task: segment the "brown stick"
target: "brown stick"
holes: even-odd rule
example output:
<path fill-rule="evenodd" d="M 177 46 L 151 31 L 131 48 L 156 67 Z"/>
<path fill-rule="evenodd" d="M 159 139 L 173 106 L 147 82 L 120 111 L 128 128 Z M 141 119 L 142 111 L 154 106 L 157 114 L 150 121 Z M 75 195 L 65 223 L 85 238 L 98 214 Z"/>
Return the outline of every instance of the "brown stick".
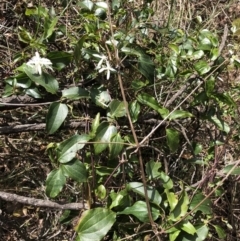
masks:
<path fill-rule="evenodd" d="M 88 205 L 85 202 L 84 204 L 80 203 L 75 203 L 61 204 L 47 200 L 32 198 L 27 197 L 0 191 L 0 199 L 11 202 L 17 202 L 33 206 L 42 207 L 52 208 L 57 209 L 66 210 L 66 209 L 70 210 L 74 210 L 89 209 Z"/>
<path fill-rule="evenodd" d="M 28 124 L 20 125 L 8 126 L 4 126 L 0 127 L 0 135 L 5 134 L 17 133 L 22 132 L 36 131 L 43 130 L 46 128 L 46 124 L 44 123 L 39 123 L 37 124 Z M 80 121 L 78 122 L 74 121 L 63 125 L 62 128 L 70 128 L 85 127 L 86 123 L 85 121 Z"/>

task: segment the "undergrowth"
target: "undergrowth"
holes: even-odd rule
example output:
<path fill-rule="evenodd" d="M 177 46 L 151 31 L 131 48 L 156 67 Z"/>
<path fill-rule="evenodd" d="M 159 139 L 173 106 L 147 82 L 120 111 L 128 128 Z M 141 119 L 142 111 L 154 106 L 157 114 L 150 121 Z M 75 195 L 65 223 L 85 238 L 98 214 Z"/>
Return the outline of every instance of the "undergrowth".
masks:
<path fill-rule="evenodd" d="M 238 70 L 240 62 L 239 53 L 240 20 L 238 14 L 239 2 L 203 1 L 199 2 L 187 1 L 58 1 L 54 3 L 46 1 L 3 3 L 0 29 L 2 33 L 0 41 L 1 55 L 5 56 L 0 64 L 2 81 L 1 96 L 1 174 L 0 187 L 6 196 L 1 203 L 0 223 L 5 223 L 0 230 L 4 240 L 90 240 L 166 240 L 175 241 L 196 240 L 237 240 L 239 236 L 238 192 L 240 168 L 239 151 Z M 10 199 L 12 193 L 41 200 L 46 206 L 34 208 L 26 203 L 13 206 Z M 77 205 L 63 211 L 56 211 L 62 203 Z M 55 202 L 54 209 L 46 208 L 49 199 Z M 25 200 L 19 196 L 14 201 Z"/>

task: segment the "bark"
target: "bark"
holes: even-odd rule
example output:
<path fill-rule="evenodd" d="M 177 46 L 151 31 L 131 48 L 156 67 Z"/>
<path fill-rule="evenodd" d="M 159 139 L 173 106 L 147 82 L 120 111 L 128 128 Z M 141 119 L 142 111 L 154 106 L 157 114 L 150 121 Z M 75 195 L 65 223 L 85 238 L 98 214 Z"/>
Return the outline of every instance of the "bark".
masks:
<path fill-rule="evenodd" d="M 14 133 L 25 132 L 36 131 L 45 130 L 46 126 L 46 124 L 44 123 L 39 123 L 35 124 L 27 124 L 19 125 L 5 126 L 1 126 L 0 129 L 0 135 L 5 134 L 10 134 Z M 86 123 L 86 121 L 82 120 L 84 121 L 78 121 L 80 122 L 74 121 L 70 122 L 65 124 L 63 124 L 61 128 L 65 128 L 64 129 L 68 128 L 72 128 L 72 129 L 81 127 L 85 127 Z"/>
<path fill-rule="evenodd" d="M 0 191 L 0 199 L 2 199 L 9 202 L 17 202 L 33 206 L 40 207 L 52 208 L 57 209 L 66 210 L 66 209 L 70 210 L 74 210 L 89 209 L 88 205 L 85 203 L 75 203 L 61 204 L 47 200 L 38 199 L 34 198 L 31 198 L 10 193 Z"/>

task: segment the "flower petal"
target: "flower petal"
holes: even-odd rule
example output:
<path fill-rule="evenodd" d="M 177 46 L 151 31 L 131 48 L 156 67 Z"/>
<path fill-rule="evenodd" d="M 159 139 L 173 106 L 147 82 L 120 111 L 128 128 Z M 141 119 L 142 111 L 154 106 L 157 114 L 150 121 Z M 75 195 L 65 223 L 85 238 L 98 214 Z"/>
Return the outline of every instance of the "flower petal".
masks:
<path fill-rule="evenodd" d="M 108 69 L 104 67 L 105 68 L 101 68 L 99 71 L 100 74 L 102 72 Z"/>
<path fill-rule="evenodd" d="M 107 70 L 107 81 L 110 77 L 110 70 Z"/>

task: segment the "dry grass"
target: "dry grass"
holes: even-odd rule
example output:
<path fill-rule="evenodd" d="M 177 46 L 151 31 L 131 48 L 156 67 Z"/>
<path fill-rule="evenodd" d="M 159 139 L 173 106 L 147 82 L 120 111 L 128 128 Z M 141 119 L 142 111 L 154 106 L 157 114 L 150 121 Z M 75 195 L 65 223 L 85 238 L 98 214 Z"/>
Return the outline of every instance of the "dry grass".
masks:
<path fill-rule="evenodd" d="M 76 130 L 66 130 L 59 135 L 49 136 L 43 131 L 27 132 L 0 136 L 0 190 L 38 198 L 45 199 L 44 181 L 52 166 L 45 151 L 48 143 L 61 141 Z M 208 28 L 215 31 L 221 36 L 225 23 L 230 27 L 232 20 L 240 16 L 240 1 L 211 1 L 207 0 L 195 1 L 182 0 L 178 1 L 171 6 L 171 0 L 165 1 L 156 0 L 151 3 L 156 11 L 149 21 L 159 26 L 166 24 L 170 15 L 169 23 L 171 27 L 184 29 L 186 31 L 196 28 Z M 63 211 L 48 210 L 41 208 L 34 208 L 20 204 L 0 201 L 0 240 L 74 240 L 75 234 L 71 224 L 62 226 L 58 221 Z M 14 56 L 22 51 L 26 50 L 26 46 L 19 42 L 17 34 L 17 27 L 30 25 L 24 15 L 25 2 L 15 0 L 0 2 L 0 52 L 1 60 L 0 64 L 1 94 L 4 86 L 3 78 L 10 77 L 16 67 Z M 214 211 L 215 215 L 215 223 L 220 223 L 221 220 L 230 224 L 232 228 L 226 228 L 228 234 L 225 240 L 229 241 L 240 240 L 240 194 L 239 190 L 240 184 L 237 178 L 233 177 L 223 184 L 223 193 L 220 197 L 215 199 Z M 34 123 L 44 122 L 47 109 L 44 107 L 8 108 L 1 110 L 0 119 L 0 126 L 23 124 L 27 119 Z M 219 150 L 220 156 L 219 161 L 223 166 L 226 162 L 239 159 L 240 150 L 239 145 L 239 138 L 240 124 L 238 120 L 240 114 L 236 112 L 236 119 L 230 120 L 233 130 L 224 151 Z M 218 87 L 225 91 L 230 91 L 238 103 L 239 101 L 237 84 L 235 78 L 240 74 L 234 70 L 230 70 L 220 77 L 225 81 Z M 68 26 L 68 31 L 75 33 L 79 27 L 78 22 L 74 20 L 78 12 L 74 10 L 76 6 L 71 3 L 61 19 L 61 23 Z M 179 170 L 191 171 L 191 178 L 199 180 L 206 174 L 193 169 L 191 165 L 184 163 L 175 168 L 172 166 L 172 175 L 183 180 L 186 179 Z M 65 51 L 71 50 L 70 39 L 60 39 L 58 47 Z M 58 200 L 67 200 L 67 194 L 71 192 L 70 183 Z M 208 132 L 213 130 L 202 129 L 202 139 L 209 135 Z M 75 73 L 72 73 L 64 84 L 73 82 Z M 41 1 L 41 4 L 51 7 L 52 1 Z M 60 12 L 64 9 L 57 3 L 54 7 Z M 202 24 L 196 23 L 199 15 L 202 19 Z M 208 146 L 210 140 L 206 138 L 204 145 Z M 232 44 L 233 40 L 228 38 L 227 44 Z M 218 240 L 212 237 L 207 240 Z M 227 48 L 223 49 L 227 56 Z"/>

